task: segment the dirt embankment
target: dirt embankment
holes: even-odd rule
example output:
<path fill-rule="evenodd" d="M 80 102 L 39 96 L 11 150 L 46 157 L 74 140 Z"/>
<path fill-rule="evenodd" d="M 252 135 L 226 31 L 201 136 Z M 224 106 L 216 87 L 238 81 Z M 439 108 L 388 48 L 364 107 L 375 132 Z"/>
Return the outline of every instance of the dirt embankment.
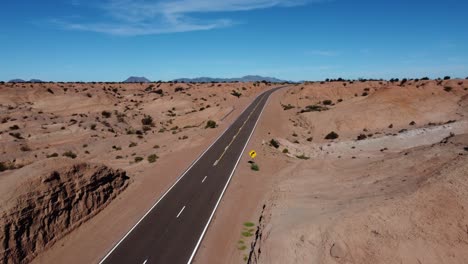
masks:
<path fill-rule="evenodd" d="M 0 179 L 2 192 L 7 193 L 4 198 L 0 212 L 0 239 L 1 243 L 0 252 L 0 259 L 2 263 L 22 263 L 30 261 L 33 257 L 54 243 L 66 234 L 74 229 L 105 207 L 108 203 L 127 187 L 129 181 L 125 171 L 111 169 L 103 165 L 84 163 L 75 163 L 60 159 L 47 161 L 47 163 L 58 163 L 65 164 L 52 170 L 46 168 L 44 162 L 26 167 L 16 173 Z M 35 175 L 35 171 L 40 171 Z"/>

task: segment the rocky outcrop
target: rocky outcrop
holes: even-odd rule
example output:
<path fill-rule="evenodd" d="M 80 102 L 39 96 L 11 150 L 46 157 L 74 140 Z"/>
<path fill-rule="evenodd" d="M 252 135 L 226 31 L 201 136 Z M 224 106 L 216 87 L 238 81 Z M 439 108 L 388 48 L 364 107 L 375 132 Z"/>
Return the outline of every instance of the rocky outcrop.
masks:
<path fill-rule="evenodd" d="M 12 192 L 11 198 L 0 209 L 0 257 L 1 263 L 21 263 L 28 262 L 38 254 L 101 210 L 113 199 L 127 187 L 129 181 L 125 171 L 111 169 L 103 165 L 81 163 L 77 163 L 30 178 L 23 182 L 17 192 Z"/>
<path fill-rule="evenodd" d="M 258 263 L 260 258 L 261 252 L 261 248 L 262 236 L 265 225 L 264 213 L 266 205 L 264 203 L 259 219 L 259 223 L 256 231 L 254 240 L 251 243 L 251 247 L 247 261 L 247 264 L 254 264 Z"/>

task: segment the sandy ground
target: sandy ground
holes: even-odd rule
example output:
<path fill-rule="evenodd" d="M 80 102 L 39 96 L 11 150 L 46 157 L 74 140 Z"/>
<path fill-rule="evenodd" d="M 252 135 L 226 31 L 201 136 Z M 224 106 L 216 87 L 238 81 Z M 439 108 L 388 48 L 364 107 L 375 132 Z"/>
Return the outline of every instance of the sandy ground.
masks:
<path fill-rule="evenodd" d="M 386 82 L 354 82 L 308 83 L 281 90 L 272 95 L 248 147 L 259 153 L 255 160 L 261 171 L 252 171 L 248 162 L 250 158 L 244 154 L 196 257 L 195 263 L 244 263 L 251 257 L 250 263 L 464 263 L 468 257 L 467 200 L 468 94 L 468 80 L 410 81 L 403 84 Z M 156 84 L 64 84 L 8 84 L 0 86 L 0 161 L 14 170 L 0 172 L 3 182 L 16 182 L 11 177 L 15 171 L 27 169 L 56 152 L 60 156 L 68 150 L 78 155 L 76 160 L 102 163 L 116 169 L 124 169 L 131 179 L 128 187 L 102 211 L 37 257 L 34 263 L 95 263 L 119 240 L 188 166 L 240 113 L 255 95 L 272 86 L 247 84 Z M 141 121 L 147 115 L 152 116 L 154 125 L 144 128 Z M 215 129 L 204 129 L 208 119 L 215 120 L 219 126 Z M 159 156 L 155 163 L 148 163 L 147 158 L 151 153 Z M 231 95 L 232 89 L 242 92 L 240 99 Z M 336 132 L 336 139 L 325 139 L 330 132 Z M 278 140 L 279 148 L 271 146 L 270 139 Z M 135 157 L 141 157 L 144 161 L 136 162 Z"/>
<path fill-rule="evenodd" d="M 28 170 L 37 162 L 70 151 L 77 155 L 75 161 L 87 161 L 125 170 L 130 178 L 130 183 L 126 190 L 122 193 L 103 210 L 34 259 L 34 263 L 97 263 L 110 249 L 140 218 L 175 180 L 227 127 L 255 97 L 258 93 L 273 87 L 263 84 L 244 84 L 240 83 L 222 84 L 114 84 L 46 83 L 42 84 L 7 84 L 0 86 L 0 143 L 1 162 L 13 170 L 0 171 L 1 182 L 10 182 L 13 186 L 17 180 L 11 177 L 17 170 Z M 218 128 L 205 130 L 205 124 L 210 119 L 217 122 Z M 153 125 L 144 126 L 141 120 L 148 115 L 153 118 Z M 10 192 L 3 192 L 0 201 L 15 199 Z M 156 163 L 149 163 L 147 159 L 152 153 L 158 156 Z M 230 94 L 234 89 L 243 94 L 238 98 Z M 143 161 L 137 162 L 135 157 L 141 157 Z M 158 93 L 159 88 L 163 91 L 163 97 Z M 55 166 L 49 162 L 50 170 Z"/>
<path fill-rule="evenodd" d="M 404 84 L 383 82 L 313 83 L 279 91 L 272 96 L 247 149 L 256 149 L 259 155 L 255 160 L 260 167 L 258 173 L 250 170 L 247 156 L 243 157 L 196 258 L 196 263 L 242 263 L 249 259 L 251 243 L 257 241 L 250 263 L 465 263 L 467 258 L 468 240 L 467 230 L 468 201 L 464 194 L 468 191 L 468 121 L 468 80 L 450 80 L 446 81 L 411 81 Z M 245 222 L 252 222 L 261 227 L 259 238 L 246 231 Z M 324 111 L 300 112 L 310 104 L 330 108 Z M 339 137 L 331 141 L 324 137 L 333 130 Z M 269 143 L 272 138 L 279 142 L 279 148 L 274 148 Z"/>

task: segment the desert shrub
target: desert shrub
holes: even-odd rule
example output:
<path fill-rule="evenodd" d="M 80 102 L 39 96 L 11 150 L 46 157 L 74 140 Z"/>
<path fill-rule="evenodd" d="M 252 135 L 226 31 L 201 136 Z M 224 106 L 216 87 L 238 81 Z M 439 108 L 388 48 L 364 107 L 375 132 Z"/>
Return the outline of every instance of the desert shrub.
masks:
<path fill-rule="evenodd" d="M 252 163 L 251 166 L 251 170 L 255 171 L 259 171 L 259 167 L 256 163 Z"/>
<path fill-rule="evenodd" d="M 364 134 L 360 134 L 357 138 L 357 140 L 363 140 L 367 138 L 368 137 Z"/>
<path fill-rule="evenodd" d="M 14 126 L 10 126 L 9 129 L 12 130 L 18 130 L 19 128 L 19 126 L 17 125 L 12 125 Z"/>
<path fill-rule="evenodd" d="M 308 142 L 312 142 L 314 140 L 312 139 L 314 138 L 310 137 L 306 139 Z"/>
<path fill-rule="evenodd" d="M 321 103 L 323 103 L 323 105 L 331 105 L 332 104 L 332 100 L 325 100 Z"/>
<path fill-rule="evenodd" d="M 446 76 L 442 79 L 446 80 L 450 80 L 452 78 L 450 76 Z"/>
<path fill-rule="evenodd" d="M 368 96 L 368 92 L 364 92 L 363 91 L 362 96 Z"/>
<path fill-rule="evenodd" d="M 332 140 L 337 138 L 340 136 L 335 132 L 333 131 L 331 132 L 325 136 L 325 139 Z"/>
<path fill-rule="evenodd" d="M 452 87 L 448 86 L 445 86 L 444 89 L 444 91 L 448 92 L 452 91 Z"/>
<path fill-rule="evenodd" d="M 284 154 L 289 153 L 289 152 L 287 148 L 284 148 L 282 152 L 282 153 L 286 153 Z"/>
<path fill-rule="evenodd" d="M 8 168 L 5 164 L 4 162 L 0 162 L 0 172 L 2 172 L 8 169 Z"/>
<path fill-rule="evenodd" d="M 300 159 L 307 160 L 311 158 L 309 157 L 308 157 L 303 154 L 299 155 L 297 155 L 295 156 Z"/>
<path fill-rule="evenodd" d="M 240 92 L 233 90 L 232 89 L 231 95 L 235 96 L 239 98 L 242 94 Z"/>
<path fill-rule="evenodd" d="M 110 118 L 112 115 L 112 113 L 108 111 L 105 111 L 105 110 L 101 112 L 101 115 L 105 118 Z"/>
<path fill-rule="evenodd" d="M 330 109 L 324 106 L 316 105 L 309 105 L 307 106 L 306 107 L 306 108 L 301 110 L 300 113 L 311 112 L 319 112 L 328 110 Z"/>
<path fill-rule="evenodd" d="M 185 90 L 181 87 L 176 87 L 175 90 L 175 92 L 179 92 Z"/>
<path fill-rule="evenodd" d="M 74 159 L 78 156 L 73 152 L 71 151 L 67 151 L 63 153 L 62 156 L 68 157 Z"/>
<path fill-rule="evenodd" d="M 97 129 L 96 128 L 96 124 L 91 124 L 90 128 L 93 130 Z"/>
<path fill-rule="evenodd" d="M 149 115 L 145 115 L 143 119 L 141 121 L 144 126 L 154 126 L 153 118 Z"/>
<path fill-rule="evenodd" d="M 31 148 L 29 146 L 25 145 L 24 145 L 20 147 L 20 150 L 24 152 L 31 151 Z"/>
<path fill-rule="evenodd" d="M 143 158 L 142 157 L 138 157 L 138 156 L 134 158 L 134 161 L 137 163 L 143 161 Z"/>
<path fill-rule="evenodd" d="M 54 93 L 49 87 L 47 90 L 49 93 L 54 94 Z"/>
<path fill-rule="evenodd" d="M 339 103 L 343 101 L 343 99 L 338 99 L 337 102 Z"/>
<path fill-rule="evenodd" d="M 217 125 L 215 121 L 212 120 L 208 120 L 206 125 L 205 128 L 216 128 Z"/>
<path fill-rule="evenodd" d="M 16 133 L 9 133 L 9 135 L 17 139 L 24 139 L 19 132 L 14 132 Z"/>
<path fill-rule="evenodd" d="M 153 163 L 159 158 L 156 154 L 152 154 L 148 156 L 147 159 L 149 163 Z"/>
<path fill-rule="evenodd" d="M 160 95 L 163 95 L 163 90 L 162 89 L 158 89 L 154 91 L 153 92 Z"/>
<path fill-rule="evenodd" d="M 123 157 L 119 155 L 114 158 L 116 159 L 122 159 Z"/>
<path fill-rule="evenodd" d="M 416 122 L 415 121 L 412 121 L 408 124 L 412 126 L 416 125 Z"/>
<path fill-rule="evenodd" d="M 155 149 L 159 149 L 161 147 L 158 145 L 154 145 L 153 148 Z"/>
<path fill-rule="evenodd" d="M 137 146 L 138 144 L 134 142 L 131 142 L 129 145 L 130 148 L 133 147 Z"/>
<path fill-rule="evenodd" d="M 295 107 L 290 104 L 286 105 L 282 105 L 284 111 L 285 110 L 289 110 L 295 108 Z"/>
<path fill-rule="evenodd" d="M 279 148 L 280 145 L 278 141 L 274 139 L 271 139 L 270 141 L 270 145 L 276 148 Z"/>
<path fill-rule="evenodd" d="M 45 156 L 48 158 L 58 157 L 59 156 L 58 153 L 52 153 L 52 154 Z"/>

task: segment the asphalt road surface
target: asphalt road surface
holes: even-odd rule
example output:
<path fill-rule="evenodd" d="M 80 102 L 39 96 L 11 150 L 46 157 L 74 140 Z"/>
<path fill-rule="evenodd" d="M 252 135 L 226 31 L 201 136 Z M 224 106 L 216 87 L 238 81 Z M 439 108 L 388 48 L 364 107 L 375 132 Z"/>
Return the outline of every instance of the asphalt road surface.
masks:
<path fill-rule="evenodd" d="M 232 124 L 178 179 L 174 184 L 153 206 L 129 232 L 123 237 L 99 263 L 145 264 L 156 263 L 169 263 L 174 264 L 191 262 L 201 242 L 211 220 L 242 155 L 248 155 L 245 149 L 257 123 L 270 94 L 283 87 L 278 87 L 260 94 Z"/>

